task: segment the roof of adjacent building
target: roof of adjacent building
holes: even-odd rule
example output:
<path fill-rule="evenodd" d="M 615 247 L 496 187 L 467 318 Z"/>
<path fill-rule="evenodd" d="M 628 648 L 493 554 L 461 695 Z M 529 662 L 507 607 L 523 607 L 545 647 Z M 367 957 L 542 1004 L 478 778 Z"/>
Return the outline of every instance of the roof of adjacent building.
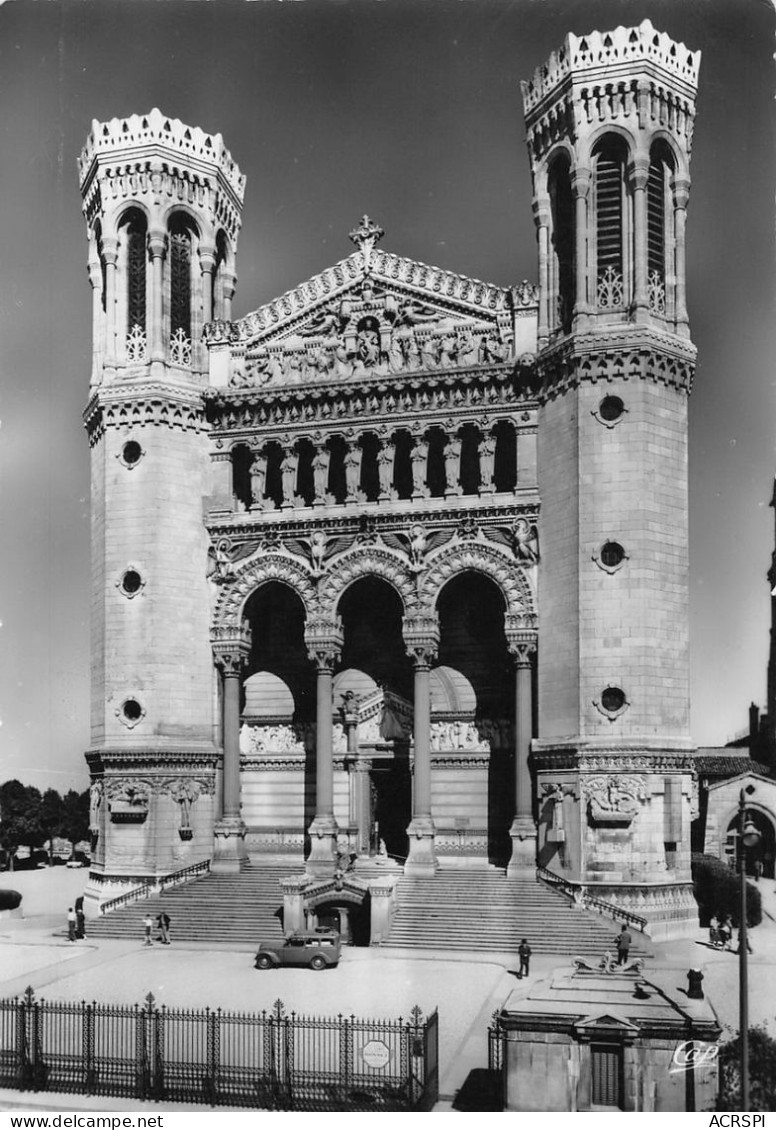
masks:
<path fill-rule="evenodd" d="M 694 756 L 694 763 L 699 774 L 708 777 L 732 777 L 747 773 L 754 773 L 764 776 L 770 776 L 770 770 L 768 766 L 751 758 L 737 749 L 729 749 L 722 747 L 698 748 Z"/>
<path fill-rule="evenodd" d="M 713 1004 L 707 998 L 693 999 L 686 995 L 687 973 L 674 969 L 645 969 L 640 973 L 569 970 L 562 968 L 554 970 L 547 979 L 537 982 L 527 991 L 521 987 L 512 993 L 500 1015 L 504 1026 L 527 1030 L 551 1027 L 648 1028 L 703 1028 L 705 1038 L 716 1039 L 721 1031 Z"/>

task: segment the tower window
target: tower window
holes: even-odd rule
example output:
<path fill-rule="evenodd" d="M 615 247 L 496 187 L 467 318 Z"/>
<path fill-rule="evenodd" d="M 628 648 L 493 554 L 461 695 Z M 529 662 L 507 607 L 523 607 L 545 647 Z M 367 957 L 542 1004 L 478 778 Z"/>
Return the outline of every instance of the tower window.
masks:
<path fill-rule="evenodd" d="M 600 309 L 621 308 L 625 301 L 624 258 L 625 219 L 624 200 L 624 179 L 625 157 L 624 147 L 615 139 L 608 139 L 601 147 L 596 155 L 595 172 L 595 192 L 597 280 L 597 304 Z"/>
<path fill-rule="evenodd" d="M 622 710 L 626 701 L 625 693 L 621 688 L 614 686 L 610 686 L 605 688 L 601 695 L 601 704 L 605 711 L 611 713 L 616 713 Z"/>
<path fill-rule="evenodd" d="M 192 265 L 192 235 L 191 228 L 182 216 L 174 217 L 170 230 L 170 359 L 175 364 L 188 367 L 191 363 L 192 311 L 191 275 Z"/>
<path fill-rule="evenodd" d="M 607 423 L 613 423 L 619 419 L 623 414 L 625 410 L 624 402 L 618 396 L 606 396 L 600 403 L 598 413 L 603 420 Z"/>
<path fill-rule="evenodd" d="M 551 168 L 548 180 L 552 220 L 552 240 L 553 258 L 551 264 L 551 323 L 566 332 L 570 332 L 574 303 L 574 205 L 568 163 L 559 157 Z"/>
<path fill-rule="evenodd" d="M 668 223 L 667 194 L 668 176 L 670 169 L 668 155 L 661 151 L 662 147 L 656 146 L 651 155 L 647 187 L 647 283 L 649 306 L 655 313 L 662 314 L 666 313 L 666 270 Z"/>
<path fill-rule="evenodd" d="M 127 362 L 145 362 L 147 341 L 146 332 L 146 245 L 147 227 L 145 216 L 137 210 L 133 209 L 123 215 L 120 231 L 121 252 L 126 282 L 124 298 L 125 305 L 126 343 L 126 358 Z"/>
<path fill-rule="evenodd" d="M 624 548 L 618 542 L 608 541 L 601 547 L 600 555 L 602 564 L 609 569 L 613 569 L 620 565 L 625 556 Z"/>

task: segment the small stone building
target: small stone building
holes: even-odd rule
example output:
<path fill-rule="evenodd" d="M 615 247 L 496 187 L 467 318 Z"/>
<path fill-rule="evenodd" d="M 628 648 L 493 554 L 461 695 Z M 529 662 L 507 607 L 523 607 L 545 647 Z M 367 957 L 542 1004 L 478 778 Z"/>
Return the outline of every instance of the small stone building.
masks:
<path fill-rule="evenodd" d="M 636 967 L 623 972 L 612 966 L 594 970 L 577 961 L 575 971 L 559 969 L 527 991 L 522 987 L 515 990 L 500 1013 L 497 1026 L 502 1038 L 505 1109 L 511 1111 L 604 1111 L 663 1112 L 713 1110 L 718 1090 L 717 1047 L 722 1028 L 708 999 L 691 999 L 677 983 L 681 979 L 674 970 L 643 973 Z"/>

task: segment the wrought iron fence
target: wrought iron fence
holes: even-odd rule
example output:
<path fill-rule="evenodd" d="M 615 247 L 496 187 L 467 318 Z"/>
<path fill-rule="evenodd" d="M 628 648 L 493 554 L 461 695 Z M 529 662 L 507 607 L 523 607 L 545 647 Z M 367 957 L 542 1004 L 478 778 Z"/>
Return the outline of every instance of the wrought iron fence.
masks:
<path fill-rule="evenodd" d="M 490 1077 L 490 1086 L 491 1092 L 499 1107 L 503 1110 L 504 1092 L 505 1048 L 505 1031 L 502 1025 L 498 1009 L 492 1015 L 491 1023 L 488 1030 L 488 1069 Z"/>
<path fill-rule="evenodd" d="M 0 1087 L 274 1110 L 325 1111 L 431 1111 L 438 1098 L 438 1012 L 425 1017 L 417 1006 L 409 1019 L 379 1020 L 350 1017 L 319 1018 L 288 1013 L 279 999 L 271 1010 L 255 1014 L 159 1007 L 150 993 L 142 1006 L 36 1000 L 31 987 L 22 998 L 0 1000 Z"/>

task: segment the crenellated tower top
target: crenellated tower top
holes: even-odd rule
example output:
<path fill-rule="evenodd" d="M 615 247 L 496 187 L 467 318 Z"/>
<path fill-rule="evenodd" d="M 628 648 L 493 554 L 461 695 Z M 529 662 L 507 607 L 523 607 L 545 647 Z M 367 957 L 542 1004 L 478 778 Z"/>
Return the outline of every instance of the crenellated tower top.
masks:
<path fill-rule="evenodd" d="M 206 353 L 201 343 L 202 326 L 214 318 L 229 318 L 236 279 L 235 260 L 245 180 L 218 133 L 213 136 L 153 109 L 148 113 L 102 123 L 95 120 L 78 162 L 79 180 L 90 243 L 89 268 L 94 297 L 94 341 L 92 387 L 150 371 L 156 377 L 201 384 L 206 370 Z"/>
<path fill-rule="evenodd" d="M 534 213 L 539 235 L 540 285 L 539 342 L 542 347 L 572 332 L 641 323 L 675 337 L 690 338 L 685 296 L 684 225 L 690 182 L 689 167 L 700 56 L 645 21 L 636 27 L 569 37 L 522 89 L 534 191 Z"/>

